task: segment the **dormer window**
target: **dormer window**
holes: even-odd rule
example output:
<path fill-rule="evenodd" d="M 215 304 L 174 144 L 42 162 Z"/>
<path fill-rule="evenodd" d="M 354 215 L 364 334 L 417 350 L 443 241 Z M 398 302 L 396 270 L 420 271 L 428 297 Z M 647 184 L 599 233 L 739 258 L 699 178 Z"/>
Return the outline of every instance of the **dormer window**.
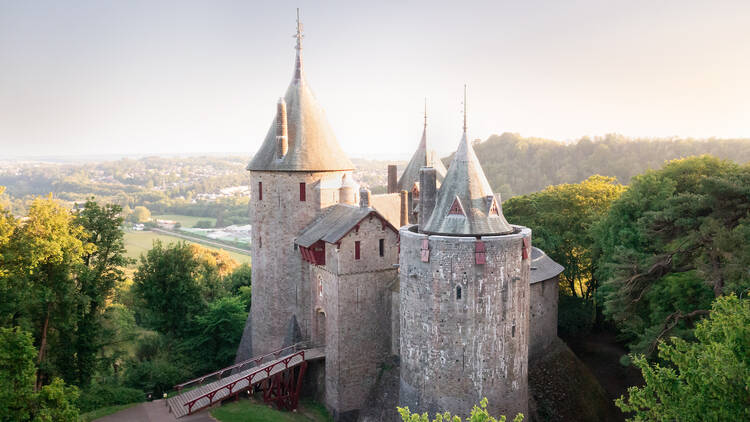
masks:
<path fill-rule="evenodd" d="M 457 196 L 454 200 L 448 213 L 449 216 L 453 215 L 458 216 L 465 216 L 465 213 L 463 208 L 458 197 Z"/>

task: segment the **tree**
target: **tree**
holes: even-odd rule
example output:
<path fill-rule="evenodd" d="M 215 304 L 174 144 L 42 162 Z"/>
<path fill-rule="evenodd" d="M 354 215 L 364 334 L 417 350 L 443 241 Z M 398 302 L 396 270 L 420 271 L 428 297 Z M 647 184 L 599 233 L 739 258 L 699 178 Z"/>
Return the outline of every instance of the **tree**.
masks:
<path fill-rule="evenodd" d="M 181 336 L 187 334 L 196 316 L 202 313 L 206 306 L 201 287 L 194 277 L 199 265 L 194 256 L 192 247 L 185 242 L 178 242 L 164 246 L 158 239 L 146 254 L 141 256 L 139 266 L 135 273 L 133 289 L 138 301 L 136 315 L 144 326 L 167 334 Z"/>
<path fill-rule="evenodd" d="M 695 322 L 707 314 L 713 298 L 732 292 L 738 293 L 750 287 L 750 275 L 746 270 L 750 264 L 750 165 L 742 166 L 705 156 L 672 161 L 661 170 L 648 172 L 633 179 L 631 186 L 618 200 L 614 201 L 607 214 L 593 229 L 595 242 L 596 275 L 602 281 L 600 291 L 604 314 L 616 323 L 621 332 L 630 343 L 631 350 L 650 354 L 655 351 L 658 340 L 668 335 L 690 336 Z"/>
<path fill-rule="evenodd" d="M 26 289 L 15 315 L 25 315 L 37 335 L 36 340 L 39 344 L 37 362 L 39 366 L 37 374 L 37 389 L 39 389 L 51 370 L 47 361 L 50 332 L 57 333 L 64 332 L 74 324 L 73 310 L 77 302 L 74 271 L 82 262 L 82 255 L 94 251 L 95 246 L 83 240 L 86 236 L 84 229 L 73 222 L 73 216 L 69 211 L 50 198 L 46 199 L 37 198 L 32 204 L 27 218 L 14 234 L 11 249 L 16 253 L 15 268 L 16 287 Z"/>
<path fill-rule="evenodd" d="M 139 223 L 143 223 L 147 222 L 151 220 L 151 214 L 148 208 L 144 206 L 136 206 L 133 211 L 132 217 L 133 221 Z"/>
<path fill-rule="evenodd" d="M 96 247 L 85 252 L 77 276 L 77 294 L 76 325 L 74 329 L 61 334 L 70 344 L 72 353 L 65 353 L 58 357 L 60 367 L 67 367 L 69 371 L 63 372 L 63 377 L 70 381 L 74 380 L 81 387 L 87 387 L 96 368 L 96 355 L 108 340 L 104 336 L 105 332 L 101 324 L 107 299 L 112 295 L 115 285 L 125 280 L 123 269 L 130 261 L 125 255 L 126 250 L 124 244 L 123 233 L 120 228 L 122 224 L 121 209 L 118 205 L 109 204 L 101 207 L 91 199 L 86 202 L 84 208 L 75 215 L 75 223 L 84 228 L 89 242 Z"/>
<path fill-rule="evenodd" d="M 592 258 L 592 247 L 594 240 L 590 231 L 592 226 L 605 215 L 611 203 L 621 195 L 625 188 L 610 177 L 592 176 L 580 183 L 550 186 L 540 192 L 510 199 L 503 204 L 504 214 L 511 222 L 533 228 L 534 234 L 534 244 L 545 251 L 550 257 L 565 268 L 560 277 L 562 290 L 565 294 L 590 299 L 599 284 L 595 276 L 595 263 Z"/>
<path fill-rule="evenodd" d="M 479 406 L 474 406 L 469 417 L 465 422 L 505 422 L 507 418 L 503 416 L 496 418 L 490 415 L 487 409 L 488 402 L 487 398 L 483 398 L 480 402 Z M 408 407 L 398 407 L 397 410 L 403 422 L 430 422 L 430 418 L 428 414 L 424 413 L 420 415 L 411 413 Z M 463 420 L 458 416 L 453 415 L 449 412 L 437 413 L 431 422 L 462 422 Z M 512 422 L 522 422 L 525 417 L 521 414 L 517 414 Z"/>
<path fill-rule="evenodd" d="M 207 311 L 203 314 L 196 317 L 193 330 L 194 334 L 185 342 L 188 349 L 193 351 L 194 369 L 198 372 L 206 372 L 229 365 L 234 360 L 247 317 L 247 312 L 241 297 L 237 296 L 221 298 L 209 304 Z"/>
<path fill-rule="evenodd" d="M 658 353 L 664 365 L 650 364 L 643 355 L 633 357 L 634 364 L 642 370 L 645 386 L 628 388 L 628 398 L 621 396 L 615 404 L 624 412 L 632 412 L 634 422 L 657 421 L 731 421 L 750 420 L 750 300 L 730 295 L 715 300 L 709 317 L 697 323 L 695 334 L 697 341 L 691 342 L 675 337 L 670 342 L 659 342 Z"/>

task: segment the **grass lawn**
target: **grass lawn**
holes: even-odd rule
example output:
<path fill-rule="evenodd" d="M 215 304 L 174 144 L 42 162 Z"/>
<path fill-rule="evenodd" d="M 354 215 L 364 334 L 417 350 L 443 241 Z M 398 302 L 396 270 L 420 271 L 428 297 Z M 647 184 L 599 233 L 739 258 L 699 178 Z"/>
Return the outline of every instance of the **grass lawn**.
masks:
<path fill-rule="evenodd" d="M 121 411 L 139 404 L 140 403 L 131 403 L 129 404 L 108 406 L 97 409 L 80 415 L 79 420 L 81 422 L 89 422 L 102 417 Z"/>
<path fill-rule="evenodd" d="M 155 215 L 151 218 L 166 220 L 171 220 L 179 222 L 183 226 L 181 227 L 192 228 L 199 221 L 205 221 L 203 220 L 211 221 L 212 225 L 215 225 L 216 221 L 216 218 L 210 217 L 198 217 L 182 215 L 164 214 L 166 215 Z"/>
<path fill-rule="evenodd" d="M 164 234 L 147 231 L 136 232 L 130 231 L 126 231 L 124 237 L 125 246 L 127 251 L 126 255 L 131 258 L 137 259 L 141 254 L 146 252 L 151 249 L 154 240 L 160 240 L 165 244 L 181 241 L 182 239 Z M 230 256 L 239 263 L 250 263 L 251 257 L 248 255 L 242 254 L 232 251 L 227 251 Z M 216 247 L 188 241 L 188 243 L 195 243 L 200 245 L 209 249 L 217 250 L 221 249 Z"/>
<path fill-rule="evenodd" d="M 279 411 L 260 401 L 252 399 L 240 399 L 239 401 L 226 404 L 211 411 L 211 416 L 222 422 L 329 422 L 333 420 L 323 405 L 313 401 L 307 400 L 301 400 L 299 408 L 296 412 L 287 412 Z"/>

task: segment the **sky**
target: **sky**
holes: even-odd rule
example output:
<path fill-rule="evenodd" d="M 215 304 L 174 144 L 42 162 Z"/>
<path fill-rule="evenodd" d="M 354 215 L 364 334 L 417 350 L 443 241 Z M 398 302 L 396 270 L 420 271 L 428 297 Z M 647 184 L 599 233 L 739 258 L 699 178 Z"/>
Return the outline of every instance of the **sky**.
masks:
<path fill-rule="evenodd" d="M 442 155 L 455 149 L 461 135 L 463 84 L 468 84 L 468 136 L 482 139 L 505 132 L 564 141 L 615 133 L 636 137 L 750 137 L 750 1 L 454 1 L 299 1 L 295 2 L 110 0 L 26 1 L 0 0 L 0 157 L 111 154 L 255 153 L 272 123 L 277 99 L 283 95 L 293 75 L 295 8 L 300 7 L 305 36 L 303 50 L 306 75 L 344 150 L 355 158 L 409 158 L 421 137 L 425 97 L 429 116 L 428 140 Z"/>

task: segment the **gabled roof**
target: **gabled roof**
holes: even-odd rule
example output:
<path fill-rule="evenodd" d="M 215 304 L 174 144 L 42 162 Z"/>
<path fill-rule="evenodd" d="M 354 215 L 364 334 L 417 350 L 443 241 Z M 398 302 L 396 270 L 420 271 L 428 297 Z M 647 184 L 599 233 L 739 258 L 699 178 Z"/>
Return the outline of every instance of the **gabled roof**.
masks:
<path fill-rule="evenodd" d="M 247 170 L 254 171 L 324 171 L 351 170 L 355 167 L 341 148 L 326 118 L 323 108 L 319 105 L 306 81 L 302 65 L 301 50 L 301 41 L 302 35 L 298 24 L 297 41 L 297 51 L 294 76 L 284 97 L 286 103 L 288 132 L 288 152 L 281 160 L 276 158 L 276 118 L 272 124 L 261 147 L 247 166 Z"/>
<path fill-rule="evenodd" d="M 560 274 L 565 268 L 553 260 L 543 251 L 535 247 L 532 247 L 531 258 L 532 259 L 531 264 L 530 283 L 532 284 L 552 278 Z"/>
<path fill-rule="evenodd" d="M 453 160 L 438 192 L 436 204 L 431 216 L 421 231 L 432 234 L 472 236 L 508 234 L 513 232 L 513 228 L 509 225 L 502 213 L 502 209 L 498 206 L 497 213 L 491 212 L 492 207 L 495 196 L 477 158 L 475 153 L 467 138 L 466 127 Z M 455 202 L 460 203 L 464 215 L 450 212 Z"/>
<path fill-rule="evenodd" d="M 434 158 L 434 152 L 427 149 L 427 138 L 426 133 L 427 125 L 425 112 L 425 120 L 423 134 L 417 149 L 412 156 L 400 177 L 397 183 L 397 187 L 399 191 L 404 190 L 410 191 L 415 182 L 419 183 L 419 171 L 421 167 L 430 166 L 436 169 L 437 177 L 437 186 L 440 186 L 445 176 L 447 171 L 440 159 Z"/>
<path fill-rule="evenodd" d="M 320 240 L 330 243 L 336 243 L 353 229 L 364 219 L 373 213 L 395 232 L 399 231 L 373 208 L 368 208 L 343 204 L 337 204 L 328 208 L 328 211 L 301 232 L 296 241 L 299 246 L 305 247 L 309 247 Z"/>

